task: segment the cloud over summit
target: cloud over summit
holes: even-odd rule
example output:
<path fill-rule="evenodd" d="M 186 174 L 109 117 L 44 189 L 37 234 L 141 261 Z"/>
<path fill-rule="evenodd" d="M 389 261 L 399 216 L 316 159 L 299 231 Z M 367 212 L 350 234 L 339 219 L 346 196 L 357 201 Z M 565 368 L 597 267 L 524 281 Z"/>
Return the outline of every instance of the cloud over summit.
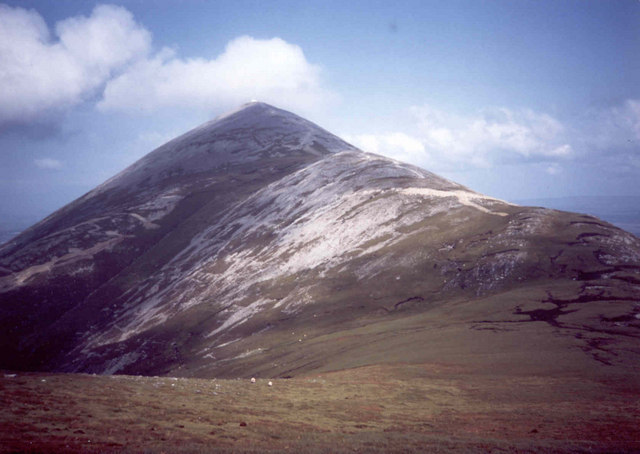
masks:
<path fill-rule="evenodd" d="M 109 5 L 97 5 L 88 17 L 79 15 L 57 22 L 51 31 L 37 11 L 0 5 L 0 125 L 25 124 L 49 117 L 88 100 L 97 98 L 100 110 L 150 113 L 163 108 L 183 108 L 218 112 L 254 98 L 292 109 L 307 111 L 336 97 L 322 86 L 319 67 L 308 62 L 301 48 L 278 38 L 262 40 L 244 36 L 231 40 L 222 54 L 214 58 L 183 59 L 173 51 L 166 49 L 153 53 L 151 33 L 124 7 Z"/>
<path fill-rule="evenodd" d="M 261 40 L 246 36 L 241 36 L 229 42 L 221 55 L 211 59 L 181 59 L 170 50 L 163 50 L 153 57 L 139 61 L 126 71 L 108 83 L 104 92 L 104 97 L 98 107 L 104 110 L 132 110 L 153 111 L 158 109 L 175 107 L 184 108 L 209 109 L 222 105 L 229 108 L 252 99 L 275 103 L 280 106 L 296 110 L 305 110 L 313 106 L 324 104 L 333 95 L 322 86 L 319 67 L 308 62 L 301 48 L 278 38 Z"/>

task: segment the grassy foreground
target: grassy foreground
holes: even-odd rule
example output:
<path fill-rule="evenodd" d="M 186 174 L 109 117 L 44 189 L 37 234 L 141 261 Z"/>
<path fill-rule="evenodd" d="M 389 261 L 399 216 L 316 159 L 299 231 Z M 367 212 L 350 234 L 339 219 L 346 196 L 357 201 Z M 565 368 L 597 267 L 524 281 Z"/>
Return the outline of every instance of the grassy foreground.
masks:
<path fill-rule="evenodd" d="M 328 452 L 640 452 L 640 390 L 623 383 L 568 376 L 560 377 L 491 375 L 439 364 L 368 366 L 367 367 L 292 379 L 257 380 L 254 385 L 248 380 L 193 379 L 154 377 L 0 373 L 0 451 L 9 452 Z"/>

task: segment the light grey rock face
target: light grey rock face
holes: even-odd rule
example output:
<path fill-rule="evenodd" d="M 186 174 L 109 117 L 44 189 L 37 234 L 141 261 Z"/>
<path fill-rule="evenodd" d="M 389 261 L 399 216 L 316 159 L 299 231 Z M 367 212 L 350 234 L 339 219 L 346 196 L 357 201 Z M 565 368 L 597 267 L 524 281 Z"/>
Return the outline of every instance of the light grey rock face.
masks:
<path fill-rule="evenodd" d="M 345 267 L 363 279 L 369 279 L 380 273 L 385 265 L 373 266 L 366 259 L 360 266 L 354 263 L 387 249 L 406 239 L 409 230 L 416 234 L 428 233 L 438 227 L 426 220 L 445 213 L 451 214 L 468 210 L 471 217 L 475 211 L 500 217 L 508 215 L 499 209 L 509 207 L 504 203 L 472 192 L 423 170 L 358 151 L 345 151 L 329 155 L 261 189 L 224 211 L 220 217 L 204 225 L 185 248 L 164 266 L 137 287 L 129 289 L 125 306 L 132 308 L 119 314 L 116 326 L 93 341 L 98 345 L 123 341 L 195 306 L 203 304 L 221 311 L 222 324 L 211 331 L 206 337 L 215 336 L 243 323 L 266 307 L 293 314 L 298 306 L 312 301 L 308 293 L 314 282 Z M 313 275 L 280 301 L 263 297 L 254 289 L 289 279 L 300 279 L 300 274 Z M 249 307 L 239 303 L 250 301 Z"/>
<path fill-rule="evenodd" d="M 247 186 L 260 186 L 326 154 L 353 148 L 336 137 L 297 116 L 260 103 L 251 103 L 237 112 L 203 125 L 159 148 L 84 196 L 50 216 L 0 249 L 0 269 L 5 276 L 0 278 L 0 292 L 12 291 L 33 280 L 42 280 L 55 275 L 58 268 L 66 275 L 71 267 L 78 276 L 91 272 L 94 266 L 93 258 L 100 253 L 112 253 L 140 236 L 153 236 L 163 231 L 162 220 L 187 198 L 208 191 L 233 200 L 235 194 L 242 198 Z"/>
<path fill-rule="evenodd" d="M 424 312 L 453 300 L 479 298 L 543 280 L 592 281 L 618 276 L 624 292 L 634 292 L 637 278 L 621 279 L 640 270 L 640 245 L 637 238 L 594 218 L 549 210 L 521 207 L 481 195 L 422 169 L 359 150 L 302 118 L 262 103 L 252 103 L 170 141 L 76 201 L 58 211 L 0 249 L 0 317 L 6 349 L 0 367 L 119 373 L 165 373 L 182 369 L 193 376 L 242 372 L 242 365 L 259 357 L 264 370 L 277 373 L 278 334 L 298 325 L 326 334 L 361 320 L 376 320 L 404 310 Z M 626 310 L 632 317 L 635 310 L 631 299 Z"/>
<path fill-rule="evenodd" d="M 59 259 L 61 250 L 65 245 L 75 251 L 104 242 L 97 250 L 103 250 L 137 229 L 154 229 L 160 227 L 155 223 L 171 212 L 181 200 L 193 193 L 215 187 L 231 194 L 248 179 L 268 182 L 273 175 L 279 176 L 284 168 L 289 170 L 332 152 L 347 150 L 354 148 L 313 124 L 292 114 L 261 103 L 252 103 L 235 112 L 200 126 L 160 147 L 117 175 L 49 217 L 0 249 L 0 266 L 15 271 Z M 33 247 L 24 249 L 28 242 Z"/>
<path fill-rule="evenodd" d="M 97 293 L 114 278 L 137 264 L 145 254 L 155 254 L 142 269 L 135 271 L 134 281 L 149 274 L 180 250 L 182 243 L 189 243 L 195 225 L 204 224 L 260 188 L 328 154 L 355 148 L 321 128 L 295 115 L 261 103 L 251 103 L 234 112 L 205 124 L 158 148 L 131 166 L 77 200 L 59 210 L 0 248 L 0 300 L 4 326 L 8 327 L 7 342 L 15 345 L 25 332 L 37 338 L 61 317 L 83 306 L 86 299 Z M 167 236 L 172 237 L 171 245 L 167 245 Z M 183 225 L 189 232 L 179 230 Z"/>

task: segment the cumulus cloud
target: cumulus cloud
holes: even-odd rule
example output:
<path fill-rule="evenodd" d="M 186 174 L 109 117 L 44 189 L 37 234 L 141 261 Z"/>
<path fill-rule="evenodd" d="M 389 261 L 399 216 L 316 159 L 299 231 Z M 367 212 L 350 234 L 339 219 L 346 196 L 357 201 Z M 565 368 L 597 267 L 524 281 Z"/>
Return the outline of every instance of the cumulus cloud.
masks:
<path fill-rule="evenodd" d="M 119 6 L 103 5 L 96 6 L 90 16 L 77 16 L 58 22 L 53 36 L 42 18 L 36 11 L 0 5 L 0 124 L 25 123 L 78 103 L 90 96 L 118 69 L 127 63 L 146 54 L 150 50 L 151 36 L 147 30 L 135 22 L 130 12 Z"/>
<path fill-rule="evenodd" d="M 138 61 L 126 71 L 108 82 L 98 107 L 103 110 L 143 111 L 149 112 L 164 108 L 186 108 L 207 109 L 233 106 L 254 99 L 272 103 L 297 110 L 306 110 L 313 106 L 321 105 L 335 96 L 322 86 L 319 67 L 308 62 L 301 48 L 278 38 L 260 40 L 245 35 L 229 42 L 222 54 L 212 59 L 182 59 L 166 48 L 151 58 Z"/>
<path fill-rule="evenodd" d="M 364 150 L 386 155 L 440 172 L 460 171 L 488 168 L 504 164 L 535 164 L 547 174 L 553 176 L 570 173 L 574 167 L 597 167 L 603 172 L 612 172 L 618 175 L 636 175 L 640 166 L 640 99 L 628 99 L 618 104 L 605 108 L 593 109 L 573 118 L 558 119 L 546 113 L 523 109 L 496 108 L 483 110 L 470 115 L 459 115 L 429 106 L 416 106 L 409 108 L 413 119 L 400 131 L 344 136 L 347 140 Z"/>
<path fill-rule="evenodd" d="M 38 158 L 40 159 L 35 159 L 34 162 L 36 166 L 42 169 L 55 169 L 53 170 L 61 169 L 63 166 L 61 161 L 51 158 Z"/>
<path fill-rule="evenodd" d="M 253 98 L 302 112 L 309 112 L 334 100 L 337 96 L 322 86 L 319 66 L 309 63 L 300 47 L 278 38 L 258 39 L 245 35 L 229 42 L 223 53 L 214 58 L 184 59 L 168 48 L 153 53 L 151 33 L 137 22 L 128 10 L 120 6 L 97 5 L 89 16 L 74 16 L 56 23 L 52 32 L 37 11 L 0 5 L 0 126 L 28 124 L 52 118 L 59 112 L 90 99 L 99 98 L 98 107 L 102 111 L 153 112 L 165 108 L 182 108 L 207 111 L 228 109 Z"/>
<path fill-rule="evenodd" d="M 488 109 L 475 115 L 467 116 L 454 115 L 425 106 L 411 108 L 418 122 L 418 130 L 426 148 L 456 159 L 474 159 L 484 161 L 529 159 L 534 160 L 552 159 L 570 156 L 573 148 L 564 139 L 565 128 L 559 121 L 547 114 L 526 110 L 513 110 L 505 108 Z"/>
<path fill-rule="evenodd" d="M 500 163 L 510 163 L 526 161 L 553 161 L 567 159 L 574 155 L 574 149 L 567 140 L 567 131 L 561 122 L 549 115 L 528 110 L 514 110 L 505 108 L 487 109 L 476 114 L 464 116 L 454 114 L 428 106 L 415 106 L 410 109 L 414 120 L 413 125 L 409 125 L 410 133 L 399 132 L 371 135 L 348 136 L 354 144 L 368 151 L 389 155 L 397 159 L 406 160 L 416 164 L 442 170 L 459 169 L 465 167 L 488 167 Z"/>
<path fill-rule="evenodd" d="M 350 135 L 342 135 L 345 140 L 366 151 L 373 153 L 386 155 L 402 161 L 410 161 L 428 156 L 425 146 L 420 140 L 407 134 L 399 132 L 394 133 Z"/>

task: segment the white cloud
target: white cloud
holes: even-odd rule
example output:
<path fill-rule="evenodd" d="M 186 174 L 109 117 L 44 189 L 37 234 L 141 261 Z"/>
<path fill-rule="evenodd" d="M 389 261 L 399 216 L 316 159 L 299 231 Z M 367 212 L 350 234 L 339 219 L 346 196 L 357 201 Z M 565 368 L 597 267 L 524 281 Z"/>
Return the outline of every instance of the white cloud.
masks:
<path fill-rule="evenodd" d="M 497 159 L 540 159 L 566 157 L 572 154 L 572 148 L 565 140 L 564 134 L 565 128 L 559 121 L 547 114 L 534 112 L 530 110 L 514 110 L 503 108 L 485 110 L 475 115 L 461 116 L 439 111 L 427 106 L 411 108 L 418 122 L 418 131 L 427 148 L 457 158 L 479 158 L 489 161 Z"/>
<path fill-rule="evenodd" d="M 541 161 L 552 161 L 568 159 L 574 155 L 573 147 L 567 142 L 567 134 L 563 124 L 546 113 L 537 113 L 530 110 L 515 110 L 504 108 L 484 110 L 474 115 L 457 115 L 428 106 L 415 106 L 410 109 L 413 115 L 414 123 L 407 126 L 407 132 L 397 132 L 349 136 L 351 142 L 367 151 L 379 153 L 437 170 L 449 170 L 465 168 L 486 168 L 503 162 Z"/>
<path fill-rule="evenodd" d="M 55 170 L 60 169 L 63 167 L 62 163 L 58 160 L 51 158 L 42 158 L 38 159 L 35 159 L 34 162 L 36 166 L 42 169 L 53 169 Z"/>
<path fill-rule="evenodd" d="M 419 140 L 404 133 L 396 132 L 395 133 L 379 134 L 343 135 L 344 140 L 365 151 L 373 153 L 385 155 L 401 161 L 411 161 L 420 158 L 424 159 L 428 156 L 424 144 Z"/>
<path fill-rule="evenodd" d="M 55 39 L 42 18 L 36 11 L 0 5 L 0 124 L 29 122 L 48 113 L 79 103 L 101 86 L 114 71 L 130 61 L 146 54 L 150 50 L 151 37 L 149 32 L 135 22 L 130 12 L 119 6 L 103 5 L 96 6 L 89 17 L 81 16 L 73 17 L 57 23 L 55 27 Z"/>
<path fill-rule="evenodd" d="M 123 7 L 108 5 L 97 5 L 89 16 L 70 17 L 55 24 L 53 34 L 37 11 L 0 5 L 0 125 L 28 123 L 41 119 L 54 118 L 54 114 L 98 95 L 100 100 L 97 106 L 102 110 L 134 112 L 154 112 L 163 108 L 184 108 L 208 113 L 228 109 L 251 99 L 257 99 L 307 114 L 319 107 L 329 104 L 338 97 L 322 85 L 319 67 L 308 62 L 301 48 L 278 38 L 260 40 L 243 36 L 230 41 L 222 54 L 214 58 L 183 59 L 167 48 L 151 55 L 152 42 L 150 32 L 135 21 L 131 13 Z"/>
<path fill-rule="evenodd" d="M 255 99 L 300 111 L 304 111 L 325 103 L 336 96 L 322 86 L 319 67 L 308 62 L 301 48 L 278 38 L 263 40 L 242 36 L 229 42 L 222 54 L 213 59 L 182 59 L 166 48 L 151 58 L 140 60 L 107 84 L 99 109 L 106 110 L 143 111 L 150 112 L 163 108 L 191 108 L 207 110 L 231 107 Z"/>

